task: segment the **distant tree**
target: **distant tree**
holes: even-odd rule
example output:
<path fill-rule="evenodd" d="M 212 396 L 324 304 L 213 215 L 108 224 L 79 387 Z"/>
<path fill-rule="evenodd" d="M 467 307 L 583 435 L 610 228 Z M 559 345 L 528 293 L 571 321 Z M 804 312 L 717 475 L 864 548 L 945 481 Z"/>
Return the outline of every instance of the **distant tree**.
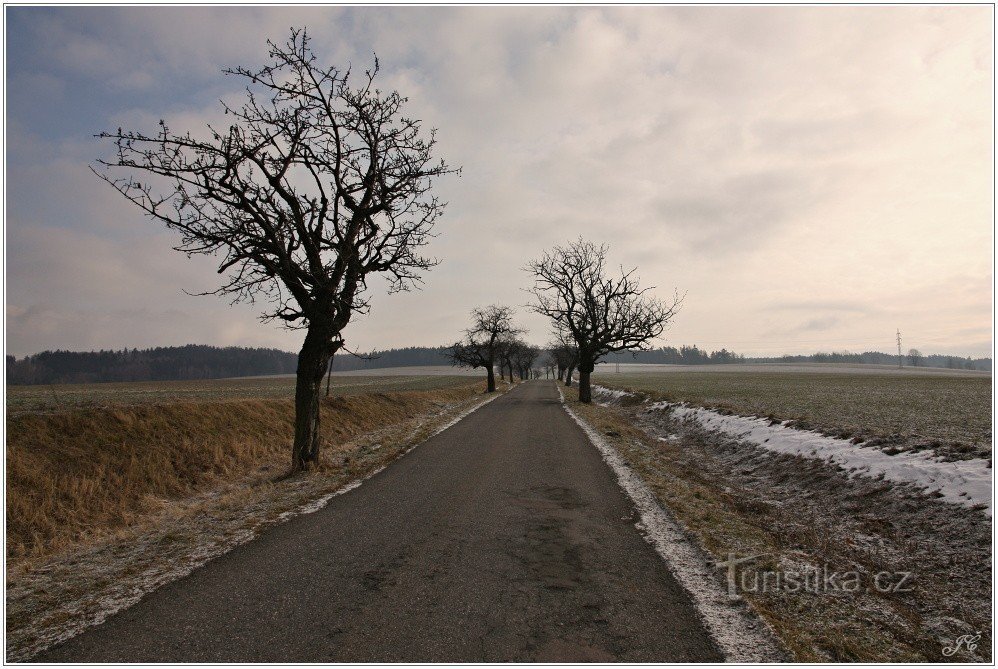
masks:
<path fill-rule="evenodd" d="M 690 346 L 682 345 L 679 351 L 682 364 L 697 365 L 702 364 L 706 364 L 710 362 L 710 358 L 706 352 L 699 349 L 696 345 Z"/>
<path fill-rule="evenodd" d="M 500 347 L 505 338 L 513 336 L 519 332 L 512 323 L 513 311 L 510 307 L 495 305 L 489 307 L 472 309 L 472 325 L 466 330 L 464 339 L 451 346 L 448 355 L 454 364 L 473 368 L 484 367 L 487 374 L 487 392 L 494 392 L 496 388 L 494 370 L 499 355 Z"/>
<path fill-rule="evenodd" d="M 911 366 L 916 367 L 921 365 L 923 358 L 923 354 L 917 349 L 913 348 L 908 351 L 908 358 Z"/>
<path fill-rule="evenodd" d="M 504 379 L 504 373 L 508 373 L 508 379 L 511 384 L 513 381 L 513 360 L 517 347 L 522 343 L 516 338 L 515 333 L 510 332 L 500 337 L 496 346 L 496 358 L 499 369 L 500 380 Z"/>
<path fill-rule="evenodd" d="M 620 278 L 611 278 L 606 275 L 606 255 L 608 248 L 579 239 L 565 247 L 556 247 L 525 267 L 534 278 L 533 292 L 536 298 L 535 311 L 552 319 L 557 329 L 569 332 L 578 348 L 579 398 L 584 403 L 591 403 L 590 375 L 601 357 L 616 351 L 647 349 L 651 341 L 659 336 L 678 311 L 682 300 L 676 295 L 668 304 L 646 294 L 651 288 L 639 288 L 634 269 L 625 272 L 622 268 Z"/>
<path fill-rule="evenodd" d="M 443 161 L 434 162 L 434 132 L 424 133 L 420 122 L 404 115 L 405 98 L 396 92 L 385 93 L 374 86 L 379 62 L 355 86 L 351 71 L 320 65 L 305 30 L 294 30 L 285 44 L 268 43 L 271 63 L 256 71 L 240 67 L 223 71 L 246 83 L 246 98 L 240 106 L 222 105 L 232 124 L 226 129 L 208 128 L 205 137 L 171 132 L 162 120 L 156 134 L 120 130 L 99 134 L 117 149 L 112 160 L 99 160 L 95 173 L 152 218 L 181 233 L 180 252 L 220 256 L 219 270 L 228 280 L 212 293 L 229 295 L 235 300 L 267 299 L 273 307 L 264 316 L 307 331 L 298 359 L 295 401 L 296 415 L 292 459 L 293 471 L 307 469 L 319 456 L 319 399 L 322 377 L 331 356 L 344 345 L 343 331 L 354 314 L 368 311 L 367 282 L 370 275 L 386 275 L 390 291 L 408 290 L 419 282 L 421 273 L 436 264 L 420 253 L 445 205 L 430 193 L 435 178 L 453 172 Z"/>
<path fill-rule="evenodd" d="M 734 358 L 734 355 L 723 347 L 720 351 L 713 351 L 710 353 L 709 360 L 712 363 L 716 363 L 723 364 L 731 362 Z"/>
<path fill-rule="evenodd" d="M 548 351 L 542 363 L 545 373 L 545 379 L 552 378 L 556 378 L 556 371 L 557 367 L 556 360 L 551 355 L 550 351 Z"/>
<path fill-rule="evenodd" d="M 534 363 L 540 355 L 540 349 L 519 340 L 513 351 L 511 358 L 512 363 L 516 367 L 518 376 L 523 380 L 529 379 L 531 375 L 531 371 Z"/>
<path fill-rule="evenodd" d="M 557 377 L 559 381 L 565 381 L 567 387 L 571 385 L 571 378 L 578 359 L 578 348 L 570 334 L 564 331 L 558 331 L 553 342 L 548 345 L 548 349 L 557 367 Z"/>

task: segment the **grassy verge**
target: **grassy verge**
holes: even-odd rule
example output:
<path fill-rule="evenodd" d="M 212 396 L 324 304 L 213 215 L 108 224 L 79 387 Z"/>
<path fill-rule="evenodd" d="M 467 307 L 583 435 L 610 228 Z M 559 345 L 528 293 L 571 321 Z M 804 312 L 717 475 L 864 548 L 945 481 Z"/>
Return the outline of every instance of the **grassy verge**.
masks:
<path fill-rule="evenodd" d="M 930 449 L 947 458 L 991 457 L 991 378 L 923 375 L 779 372 L 738 372 L 708 371 L 635 374 L 601 374 L 594 380 L 601 385 L 644 393 L 656 400 L 682 402 L 743 415 L 754 415 L 793 421 L 800 429 L 815 429 L 832 436 L 851 438 L 887 448 L 923 450 Z"/>
<path fill-rule="evenodd" d="M 322 403 L 324 441 L 319 468 L 307 475 L 281 479 L 274 476 L 288 468 L 292 411 L 291 402 L 259 400 L 108 409 L 108 413 L 79 412 L 18 419 L 8 435 L 17 434 L 16 445 L 8 441 L 8 464 L 18 462 L 18 472 L 8 483 L 8 552 L 7 615 L 7 661 L 23 661 L 50 645 L 104 620 L 107 616 L 288 517 L 308 511 L 346 485 L 371 475 L 466 411 L 486 400 L 483 381 L 465 379 L 465 384 L 441 389 L 330 398 Z M 31 511 L 38 504 L 46 505 L 53 518 Z M 16 519 L 16 542 L 10 538 Z"/>
<path fill-rule="evenodd" d="M 276 475 L 285 468 L 290 452 L 294 410 L 291 400 L 257 400 L 193 402 L 70 410 L 58 413 L 21 414 L 7 419 L 7 559 L 43 557 L 73 544 L 91 541 L 139 521 L 171 501 L 260 470 Z M 356 435 L 404 421 L 480 391 L 480 382 L 465 380 L 465 384 L 436 390 L 348 395 L 324 399 L 321 407 L 325 462 L 330 462 L 338 447 Z"/>
<path fill-rule="evenodd" d="M 849 661 L 862 662 L 988 661 L 990 654 L 990 524 L 979 514 L 923 499 L 879 481 L 850 482 L 843 474 L 817 462 L 789 456 L 773 456 L 673 424 L 647 424 L 639 406 L 608 407 L 578 404 L 576 391 L 567 388 L 566 399 L 572 408 L 609 441 L 675 517 L 719 562 L 735 557 L 761 556 L 737 567 L 738 591 L 770 625 L 799 662 Z M 776 573 L 809 574 L 827 568 L 831 573 L 858 574 L 857 590 L 816 587 L 757 587 Z M 984 633 L 975 655 L 944 656 L 942 649 L 962 634 Z M 879 592 L 872 580 L 883 571 L 885 583 L 899 583 L 902 572 L 912 574 L 904 592 Z"/>

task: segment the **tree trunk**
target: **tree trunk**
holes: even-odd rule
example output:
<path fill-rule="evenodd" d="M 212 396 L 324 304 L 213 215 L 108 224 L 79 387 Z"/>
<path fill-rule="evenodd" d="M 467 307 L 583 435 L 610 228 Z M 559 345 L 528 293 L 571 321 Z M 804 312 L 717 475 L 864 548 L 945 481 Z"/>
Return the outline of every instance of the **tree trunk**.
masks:
<path fill-rule="evenodd" d="M 571 387 L 572 383 L 572 377 L 575 369 L 574 365 L 570 365 L 566 370 L 565 385 L 567 387 Z"/>
<path fill-rule="evenodd" d="M 331 354 L 328 363 L 328 369 L 326 377 L 326 385 L 325 396 L 328 398 L 330 395 L 330 388 L 331 374 L 333 370 L 333 366 L 334 356 Z"/>
<path fill-rule="evenodd" d="M 579 372 L 580 376 L 579 383 L 579 401 L 585 403 L 591 403 L 591 396 L 590 375 L 594 368 L 594 364 L 590 362 L 580 362 L 579 367 Z"/>
<path fill-rule="evenodd" d="M 320 442 L 320 420 L 319 405 L 322 380 L 331 357 L 335 351 L 330 335 L 326 331 L 310 327 L 298 357 L 295 397 L 295 431 L 292 458 L 292 472 L 304 471 L 318 461 Z"/>
<path fill-rule="evenodd" d="M 486 365 L 487 373 L 487 393 L 495 392 L 496 388 L 495 376 L 494 369 L 493 365 Z M 501 367 L 500 369 L 500 375 L 501 373 Z"/>
<path fill-rule="evenodd" d="M 565 368 L 561 366 L 558 366 L 557 371 L 557 377 L 558 381 L 564 381 L 564 376 Z"/>

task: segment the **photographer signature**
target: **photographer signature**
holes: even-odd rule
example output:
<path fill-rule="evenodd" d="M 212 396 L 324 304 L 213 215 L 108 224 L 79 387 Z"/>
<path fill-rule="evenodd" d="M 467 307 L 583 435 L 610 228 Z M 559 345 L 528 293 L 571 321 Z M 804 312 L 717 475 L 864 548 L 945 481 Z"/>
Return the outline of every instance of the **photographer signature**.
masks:
<path fill-rule="evenodd" d="M 982 635 L 980 631 L 975 634 L 968 634 L 958 637 L 953 644 L 942 649 L 942 654 L 947 657 L 952 656 L 963 648 L 972 653 L 977 647 L 977 645 Z"/>

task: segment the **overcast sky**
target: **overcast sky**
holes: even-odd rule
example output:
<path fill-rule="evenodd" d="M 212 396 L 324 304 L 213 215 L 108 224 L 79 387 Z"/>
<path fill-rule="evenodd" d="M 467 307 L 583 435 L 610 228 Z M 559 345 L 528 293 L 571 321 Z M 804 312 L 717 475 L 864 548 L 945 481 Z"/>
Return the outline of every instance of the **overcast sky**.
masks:
<path fill-rule="evenodd" d="M 523 264 L 542 249 L 580 236 L 610 244 L 614 262 L 639 268 L 641 281 L 670 296 L 674 288 L 687 292 L 685 306 L 662 342 L 772 355 L 820 350 L 892 350 L 896 328 L 901 328 L 906 350 L 990 356 L 993 254 L 993 9 L 982 7 L 657 8 L 7 8 L 6 352 L 20 356 L 51 348 L 81 350 L 195 343 L 299 348 L 301 334 L 256 321 L 257 308 L 184 294 L 216 288 L 219 279 L 211 258 L 189 259 L 171 250 L 178 237 L 140 214 L 86 169 L 106 148 L 92 134 L 119 127 L 152 131 L 161 117 L 177 132 L 218 116 L 218 98 L 238 92 L 238 82 L 218 74 L 223 66 L 264 64 L 267 37 L 284 40 L 291 25 L 308 26 L 321 59 L 367 67 L 376 51 L 383 65 L 383 85 L 408 95 L 412 114 L 439 130 L 439 154 L 464 174 L 438 183 L 449 206 L 428 252 L 442 259 L 417 293 L 374 296 L 372 313 L 351 323 L 344 336 L 351 350 L 448 343 L 457 337 L 472 307 L 497 302 L 520 306 L 520 320 L 537 344 L 547 340 L 547 324 L 521 307 L 529 301 Z"/>

